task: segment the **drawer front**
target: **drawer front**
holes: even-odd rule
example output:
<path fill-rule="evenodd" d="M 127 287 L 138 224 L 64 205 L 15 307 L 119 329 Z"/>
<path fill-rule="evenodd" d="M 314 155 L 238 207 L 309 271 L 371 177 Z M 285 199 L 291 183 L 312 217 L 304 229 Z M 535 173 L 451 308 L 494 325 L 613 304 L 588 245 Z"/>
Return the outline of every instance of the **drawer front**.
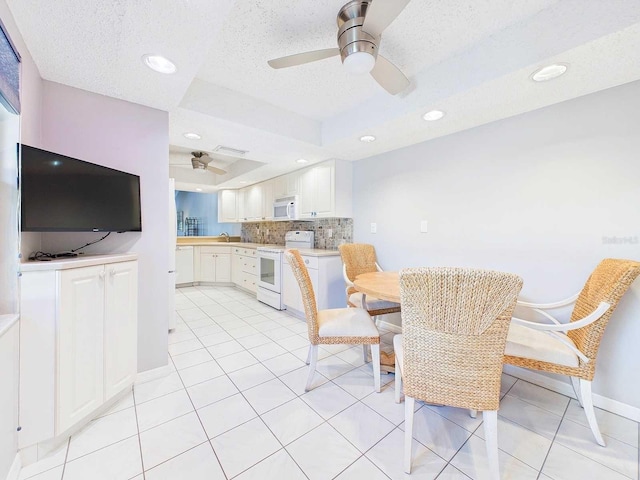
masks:
<path fill-rule="evenodd" d="M 312 256 L 302 256 L 303 261 L 305 265 L 308 269 L 318 269 L 318 257 Z"/>
<path fill-rule="evenodd" d="M 246 256 L 242 256 L 241 259 L 242 271 L 246 273 L 253 275 L 257 275 L 257 259 L 252 257 Z"/>
<path fill-rule="evenodd" d="M 209 246 L 201 246 L 199 248 L 200 250 L 200 254 L 229 254 L 233 251 L 231 247 L 227 247 Z"/>
<path fill-rule="evenodd" d="M 243 272 L 241 278 L 241 286 L 246 289 L 253 292 L 257 292 L 257 279 L 256 275 L 251 273 Z"/>
<path fill-rule="evenodd" d="M 242 248 L 241 251 L 241 255 L 252 257 L 255 257 L 256 255 L 256 250 L 254 249 Z"/>

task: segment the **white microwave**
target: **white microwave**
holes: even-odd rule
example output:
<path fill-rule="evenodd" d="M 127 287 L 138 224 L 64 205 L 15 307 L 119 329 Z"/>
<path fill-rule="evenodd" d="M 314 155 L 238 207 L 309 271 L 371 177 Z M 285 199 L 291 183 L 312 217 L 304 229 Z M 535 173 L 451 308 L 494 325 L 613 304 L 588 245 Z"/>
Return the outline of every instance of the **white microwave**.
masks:
<path fill-rule="evenodd" d="M 299 220 L 299 201 L 298 196 L 291 196 L 289 197 L 279 198 L 274 201 L 273 208 L 273 221 L 284 221 Z"/>

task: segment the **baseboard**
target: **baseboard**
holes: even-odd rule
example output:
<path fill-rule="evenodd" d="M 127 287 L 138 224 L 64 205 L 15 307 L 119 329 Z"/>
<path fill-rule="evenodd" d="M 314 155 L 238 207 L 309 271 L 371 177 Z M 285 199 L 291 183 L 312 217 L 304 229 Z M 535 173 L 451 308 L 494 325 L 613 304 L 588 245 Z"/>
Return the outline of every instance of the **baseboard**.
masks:
<path fill-rule="evenodd" d="M 174 371 L 169 364 L 153 369 L 138 373 L 135 380 L 134 384 L 139 384 L 144 383 L 160 378 L 164 377 L 172 373 Z"/>
<path fill-rule="evenodd" d="M 505 365 L 503 371 L 510 375 L 575 399 L 576 397 L 572 387 L 570 383 L 549 377 L 536 372 L 510 365 Z M 593 399 L 594 406 L 640 423 L 640 408 L 629 405 L 595 393 L 594 392 Z"/>
<path fill-rule="evenodd" d="M 21 468 L 21 461 L 19 453 L 16 453 L 10 469 L 6 478 L 6 480 L 18 480 Z"/>
<path fill-rule="evenodd" d="M 380 326 L 387 330 L 388 330 L 394 333 L 401 334 L 402 332 L 402 327 L 393 323 L 390 323 L 383 320 L 380 320 L 376 323 Z"/>

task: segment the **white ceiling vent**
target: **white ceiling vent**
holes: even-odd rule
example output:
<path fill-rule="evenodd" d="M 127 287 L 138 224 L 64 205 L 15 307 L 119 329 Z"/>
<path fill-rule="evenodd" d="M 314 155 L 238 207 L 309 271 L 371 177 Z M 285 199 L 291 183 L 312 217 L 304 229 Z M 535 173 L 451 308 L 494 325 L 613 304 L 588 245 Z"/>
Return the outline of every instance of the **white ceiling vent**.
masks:
<path fill-rule="evenodd" d="M 235 156 L 244 156 L 244 155 L 249 152 L 245 150 L 236 149 L 229 147 L 219 145 L 215 147 L 214 152 L 217 153 L 224 155 Z"/>

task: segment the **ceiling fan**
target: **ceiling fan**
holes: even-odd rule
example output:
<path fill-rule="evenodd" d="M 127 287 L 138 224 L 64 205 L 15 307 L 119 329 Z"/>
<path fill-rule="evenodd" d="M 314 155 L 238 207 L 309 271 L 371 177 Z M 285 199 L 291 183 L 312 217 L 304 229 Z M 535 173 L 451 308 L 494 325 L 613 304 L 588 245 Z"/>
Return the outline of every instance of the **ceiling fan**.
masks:
<path fill-rule="evenodd" d="M 390 94 L 395 95 L 404 90 L 410 83 L 404 74 L 390 61 L 378 53 L 382 33 L 404 9 L 410 0 L 352 0 L 345 4 L 339 11 L 337 16 L 338 32 L 337 36 L 338 48 L 332 48 L 307 52 L 269 60 L 268 64 L 275 69 L 285 68 L 312 62 L 339 55 L 345 68 L 352 73 L 359 74 L 370 73 L 375 80 Z"/>
<path fill-rule="evenodd" d="M 192 168 L 196 170 L 207 170 L 219 175 L 223 175 L 227 173 L 225 170 L 215 167 L 209 166 L 209 163 L 215 159 L 210 157 L 208 153 L 200 151 L 196 151 L 190 153 L 194 156 L 191 159 Z"/>

